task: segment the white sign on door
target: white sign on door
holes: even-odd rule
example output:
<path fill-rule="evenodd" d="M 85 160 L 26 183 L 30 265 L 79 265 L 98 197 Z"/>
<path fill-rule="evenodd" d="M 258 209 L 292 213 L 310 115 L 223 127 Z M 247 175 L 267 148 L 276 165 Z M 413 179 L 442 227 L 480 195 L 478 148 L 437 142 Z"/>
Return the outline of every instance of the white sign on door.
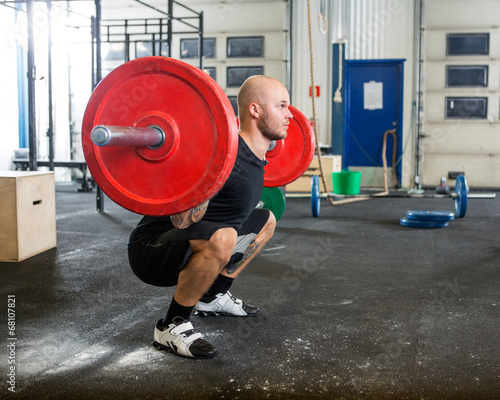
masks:
<path fill-rule="evenodd" d="M 381 82 L 370 81 L 364 83 L 364 109 L 373 110 L 379 109 L 383 109 L 383 83 Z"/>

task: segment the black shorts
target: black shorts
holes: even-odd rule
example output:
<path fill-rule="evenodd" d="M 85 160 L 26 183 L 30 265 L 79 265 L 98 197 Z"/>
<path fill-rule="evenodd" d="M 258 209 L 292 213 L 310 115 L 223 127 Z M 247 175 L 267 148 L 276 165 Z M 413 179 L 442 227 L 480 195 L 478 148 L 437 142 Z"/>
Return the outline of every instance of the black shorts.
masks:
<path fill-rule="evenodd" d="M 144 282 L 152 285 L 166 287 L 177 285 L 179 273 L 185 265 L 192 253 L 189 240 L 202 239 L 209 240 L 218 229 L 232 227 L 227 224 L 207 221 L 203 220 L 185 229 L 172 229 L 164 233 L 150 237 L 144 236 L 142 240 L 129 247 L 128 254 L 131 267 L 136 276 Z M 241 260 L 247 248 L 268 221 L 270 215 L 268 209 L 255 209 L 250 216 L 243 224 L 238 233 L 237 243 L 230 261 L 225 268 Z"/>

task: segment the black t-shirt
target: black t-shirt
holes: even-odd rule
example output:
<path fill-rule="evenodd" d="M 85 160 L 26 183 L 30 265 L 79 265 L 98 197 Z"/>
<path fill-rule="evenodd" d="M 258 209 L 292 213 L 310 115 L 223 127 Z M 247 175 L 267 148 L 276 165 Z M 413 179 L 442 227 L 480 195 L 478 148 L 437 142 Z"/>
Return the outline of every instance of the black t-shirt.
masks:
<path fill-rule="evenodd" d="M 237 157 L 233 168 L 231 174 L 222 188 L 210 201 L 206 212 L 203 219 L 209 221 L 226 223 L 237 229 L 241 226 L 255 208 L 261 198 L 264 181 L 264 168 L 266 161 L 260 160 L 251 150 L 240 136 Z"/>
<path fill-rule="evenodd" d="M 261 197 L 264 180 L 264 166 L 268 163 L 264 160 L 260 160 L 250 149 L 241 136 L 239 136 L 238 150 L 235 163 L 229 177 L 221 189 L 210 201 L 205 214 L 202 220 L 226 224 L 238 230 L 256 207 Z M 159 234 L 170 230 L 174 227 L 169 217 L 162 217 L 144 216 L 130 236 L 129 245 L 137 240 L 142 239 L 146 236 Z"/>

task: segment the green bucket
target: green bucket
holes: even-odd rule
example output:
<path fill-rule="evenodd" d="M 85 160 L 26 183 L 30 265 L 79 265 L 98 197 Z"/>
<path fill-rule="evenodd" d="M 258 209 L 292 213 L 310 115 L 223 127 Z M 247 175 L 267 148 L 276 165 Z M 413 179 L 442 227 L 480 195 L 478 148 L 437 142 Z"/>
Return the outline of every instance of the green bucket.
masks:
<path fill-rule="evenodd" d="M 351 195 L 355 195 L 359 194 L 360 190 L 361 176 L 361 172 L 357 171 L 344 171 L 340 172 L 332 172 L 333 192 L 336 194 Z"/>

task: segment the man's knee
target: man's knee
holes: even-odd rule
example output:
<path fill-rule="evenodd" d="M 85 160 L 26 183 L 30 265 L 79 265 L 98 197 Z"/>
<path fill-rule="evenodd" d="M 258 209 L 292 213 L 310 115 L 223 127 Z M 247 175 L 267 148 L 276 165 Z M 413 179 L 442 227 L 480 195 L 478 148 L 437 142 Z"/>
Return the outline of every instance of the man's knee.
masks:
<path fill-rule="evenodd" d="M 273 213 L 271 212 L 270 211 L 268 220 L 264 226 L 261 232 L 266 238 L 266 240 L 268 240 L 273 236 L 276 226 L 276 219 Z"/>
<path fill-rule="evenodd" d="M 229 262 L 236 245 L 237 241 L 237 233 L 235 229 L 231 228 L 224 228 L 216 231 L 212 236 L 209 241 L 209 245 L 210 249 L 214 254 L 218 258 L 219 258 L 224 265 Z"/>

